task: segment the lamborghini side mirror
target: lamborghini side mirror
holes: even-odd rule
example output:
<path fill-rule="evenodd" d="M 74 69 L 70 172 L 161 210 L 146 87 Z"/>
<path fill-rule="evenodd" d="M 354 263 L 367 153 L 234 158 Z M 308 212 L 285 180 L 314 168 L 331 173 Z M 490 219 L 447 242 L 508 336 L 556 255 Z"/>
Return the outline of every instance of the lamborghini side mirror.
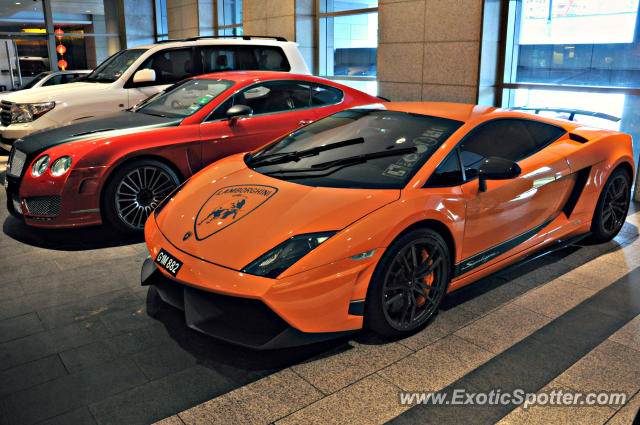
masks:
<path fill-rule="evenodd" d="M 485 159 L 478 169 L 479 185 L 479 190 L 482 192 L 487 191 L 486 180 L 505 180 L 512 179 L 520 175 L 521 169 L 517 163 L 507 159 L 496 157 L 490 157 Z"/>

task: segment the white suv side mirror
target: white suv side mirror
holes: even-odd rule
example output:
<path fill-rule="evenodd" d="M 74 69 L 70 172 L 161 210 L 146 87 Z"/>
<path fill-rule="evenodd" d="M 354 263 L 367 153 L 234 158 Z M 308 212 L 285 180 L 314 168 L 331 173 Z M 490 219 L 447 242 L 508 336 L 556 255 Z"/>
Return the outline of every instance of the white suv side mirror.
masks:
<path fill-rule="evenodd" d="M 134 74 L 133 81 L 134 84 L 140 83 L 155 82 L 156 80 L 156 75 L 155 70 L 151 69 L 142 69 L 140 70 L 139 70 Z"/>

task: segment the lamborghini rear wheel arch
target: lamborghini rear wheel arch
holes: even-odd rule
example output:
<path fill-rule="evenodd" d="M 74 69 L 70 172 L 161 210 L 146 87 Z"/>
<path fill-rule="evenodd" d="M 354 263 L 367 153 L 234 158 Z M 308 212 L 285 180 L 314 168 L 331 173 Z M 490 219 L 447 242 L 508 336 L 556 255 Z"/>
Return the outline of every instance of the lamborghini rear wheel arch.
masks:
<path fill-rule="evenodd" d="M 372 276 L 365 301 L 364 326 L 381 335 L 393 338 L 407 335 L 421 328 L 436 314 L 449 285 L 452 267 L 450 248 L 442 234 L 431 226 L 422 224 L 411 226 L 399 235 L 389 246 L 380 260 Z"/>
<path fill-rule="evenodd" d="M 165 159 L 152 156 L 142 156 L 129 159 L 116 167 L 110 174 L 104 184 L 101 193 L 101 209 L 103 222 L 115 230 L 122 233 L 134 233 L 142 231 L 144 223 L 154 208 L 161 200 L 184 180 L 181 173 L 172 163 L 168 163 Z M 139 183 L 141 173 L 145 173 L 149 180 L 155 180 L 157 184 L 150 182 L 147 186 L 139 188 L 132 184 L 132 180 Z M 144 217 L 131 218 L 134 209 L 140 210 Z M 142 201 L 141 205 L 137 204 Z"/>
<path fill-rule="evenodd" d="M 625 163 L 621 163 L 609 176 L 603 186 L 597 202 L 591 224 L 592 240 L 597 243 L 605 242 L 614 238 L 618 233 L 624 224 L 630 203 L 631 198 L 632 176 L 628 169 L 629 165 Z"/>

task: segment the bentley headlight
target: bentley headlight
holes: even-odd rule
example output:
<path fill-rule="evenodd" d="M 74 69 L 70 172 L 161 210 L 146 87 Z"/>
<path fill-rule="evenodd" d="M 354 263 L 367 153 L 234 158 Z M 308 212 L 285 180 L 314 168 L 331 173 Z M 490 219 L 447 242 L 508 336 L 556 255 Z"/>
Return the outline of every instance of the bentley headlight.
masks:
<path fill-rule="evenodd" d="M 51 166 L 50 171 L 53 176 L 60 176 L 66 173 L 70 169 L 72 162 L 71 157 L 67 156 L 62 156 L 53 162 Z"/>
<path fill-rule="evenodd" d="M 13 104 L 11 108 L 11 123 L 24 123 L 33 121 L 51 110 L 55 107 L 55 102 L 48 102 L 44 103 L 20 104 Z"/>
<path fill-rule="evenodd" d="M 35 177 L 40 177 L 47 169 L 49 165 L 50 158 L 49 155 L 43 155 L 35 161 L 32 167 L 32 176 Z"/>
<path fill-rule="evenodd" d="M 292 237 L 261 256 L 245 267 L 242 271 L 249 274 L 267 277 L 271 278 L 275 278 L 311 251 L 324 242 L 336 233 L 335 230 L 330 232 L 325 232 L 299 235 Z"/>

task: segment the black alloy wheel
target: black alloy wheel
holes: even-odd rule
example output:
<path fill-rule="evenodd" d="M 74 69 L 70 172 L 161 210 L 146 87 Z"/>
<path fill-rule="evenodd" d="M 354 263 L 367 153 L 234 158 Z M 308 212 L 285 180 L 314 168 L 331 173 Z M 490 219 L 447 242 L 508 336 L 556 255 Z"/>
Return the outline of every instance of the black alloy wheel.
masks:
<path fill-rule="evenodd" d="M 592 222 L 592 229 L 593 238 L 597 242 L 605 242 L 614 238 L 618 233 L 624 224 L 629 209 L 631 193 L 631 179 L 627 171 L 619 168 L 614 171 L 606 182 L 603 188 L 597 204 Z"/>
<path fill-rule="evenodd" d="M 385 336 L 394 337 L 405 335 L 425 324 L 436 312 L 445 295 L 449 280 L 450 261 L 448 248 L 444 240 L 437 232 L 427 228 L 411 231 L 392 244 L 380 261 L 374 273 L 365 308 L 365 321 L 368 327 Z"/>

